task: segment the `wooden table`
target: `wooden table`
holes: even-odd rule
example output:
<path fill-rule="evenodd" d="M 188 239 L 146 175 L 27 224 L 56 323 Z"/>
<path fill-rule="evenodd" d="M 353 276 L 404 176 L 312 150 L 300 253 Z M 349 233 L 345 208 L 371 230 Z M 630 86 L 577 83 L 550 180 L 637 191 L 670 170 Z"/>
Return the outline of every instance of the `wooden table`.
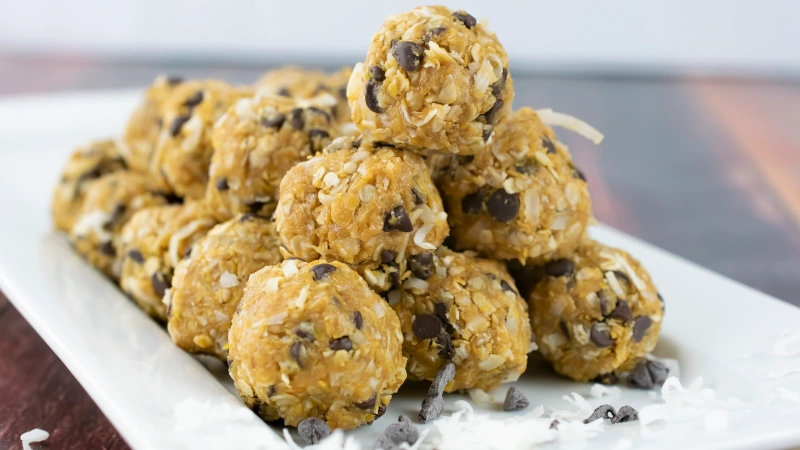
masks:
<path fill-rule="evenodd" d="M 607 139 L 598 147 L 564 130 L 557 130 L 588 178 L 597 219 L 776 297 L 800 305 L 800 95 L 800 83 L 776 81 L 567 76 L 515 76 L 516 106 L 548 107 L 580 117 L 601 130 Z M 52 433 L 44 448 L 124 449 L 127 445 L 74 378 L 7 300 L 0 295 L 0 354 L 5 355 L 0 372 L 0 449 L 19 448 L 19 434 L 37 426 Z M 162 62 L 123 63 L 72 58 L 27 59 L 0 54 L 0 94 L 18 94 L 77 89 L 143 86 L 161 72 L 194 77 L 213 77 L 251 83 L 267 66 L 232 66 L 172 65 Z"/>

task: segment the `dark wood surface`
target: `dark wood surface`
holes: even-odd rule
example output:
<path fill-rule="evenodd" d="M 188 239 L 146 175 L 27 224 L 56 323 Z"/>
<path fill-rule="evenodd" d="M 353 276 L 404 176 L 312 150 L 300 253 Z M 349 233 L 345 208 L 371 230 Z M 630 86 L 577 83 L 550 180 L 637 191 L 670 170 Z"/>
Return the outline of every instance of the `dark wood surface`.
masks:
<path fill-rule="evenodd" d="M 800 83 L 723 79 L 554 76 L 515 76 L 515 106 L 549 107 L 584 119 L 604 133 L 607 139 L 598 147 L 562 129 L 558 136 L 569 145 L 579 165 L 587 175 L 597 219 L 725 275 L 794 304 L 800 305 L 800 98 Z M 123 449 L 128 447 L 74 378 L 14 308 L 0 294 L 0 350 L 5 362 L 0 365 L 0 449 L 20 448 L 18 435 L 37 426 L 51 432 L 50 440 L 39 448 L 78 449 Z M 178 65 L 161 62 L 120 63 L 74 58 L 29 59 L 0 54 L 0 95 L 49 92 L 62 90 L 145 86 L 159 72 L 195 77 L 214 77 L 241 82 L 252 82 L 267 67 Z"/>

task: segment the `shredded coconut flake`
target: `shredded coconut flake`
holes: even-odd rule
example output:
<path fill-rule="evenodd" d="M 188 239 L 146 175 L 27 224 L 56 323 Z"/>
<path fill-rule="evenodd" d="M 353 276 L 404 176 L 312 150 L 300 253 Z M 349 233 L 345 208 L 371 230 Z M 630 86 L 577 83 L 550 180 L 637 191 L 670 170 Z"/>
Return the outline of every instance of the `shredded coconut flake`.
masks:
<path fill-rule="evenodd" d="M 219 281 L 221 288 L 231 288 L 239 285 L 239 281 L 236 275 L 230 272 L 225 271 L 220 277 Z"/>
<path fill-rule="evenodd" d="M 20 437 L 22 444 L 24 450 L 31 450 L 30 444 L 44 441 L 49 438 L 49 434 L 47 431 L 37 428 L 29 431 L 22 434 Z"/>
<path fill-rule="evenodd" d="M 566 128 L 590 140 L 595 144 L 600 144 L 605 137 L 597 130 L 585 122 L 577 118 L 567 114 L 555 112 L 549 108 L 536 110 L 542 122 L 552 126 L 558 126 Z"/>
<path fill-rule="evenodd" d="M 621 390 L 619 387 L 611 386 L 611 387 L 600 384 L 593 384 L 590 390 L 590 396 L 596 398 L 601 398 L 605 396 L 610 397 L 619 397 L 621 394 Z"/>
<path fill-rule="evenodd" d="M 436 250 L 436 246 L 430 243 L 425 241 L 427 234 L 434 228 L 435 224 L 433 223 L 427 223 L 419 228 L 419 229 L 415 234 L 413 240 L 414 244 L 418 246 L 423 249 Z"/>
<path fill-rule="evenodd" d="M 702 378 L 699 378 L 687 388 L 683 387 L 678 379 L 670 376 L 665 382 L 661 390 L 661 396 L 664 403 L 645 406 L 639 413 L 639 418 L 643 428 L 655 422 L 679 422 L 702 419 L 716 429 L 727 425 L 720 423 L 722 416 L 727 423 L 727 415 L 723 415 L 715 411 L 733 411 L 743 409 L 745 404 L 739 398 L 731 397 L 725 401 L 718 400 L 715 392 L 709 388 L 702 388 Z M 708 419 L 708 414 L 712 414 L 712 418 Z"/>

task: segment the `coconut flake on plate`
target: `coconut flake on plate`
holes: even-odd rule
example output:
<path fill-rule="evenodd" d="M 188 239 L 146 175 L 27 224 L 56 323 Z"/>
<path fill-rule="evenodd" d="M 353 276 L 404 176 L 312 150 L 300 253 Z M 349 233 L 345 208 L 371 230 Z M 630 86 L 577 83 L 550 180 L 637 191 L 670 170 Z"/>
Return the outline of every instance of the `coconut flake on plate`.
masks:
<path fill-rule="evenodd" d="M 38 428 L 34 428 L 34 429 L 26 432 L 21 435 L 20 438 L 24 450 L 31 450 L 30 444 L 44 441 L 49 438 L 49 433 L 46 431 Z"/>

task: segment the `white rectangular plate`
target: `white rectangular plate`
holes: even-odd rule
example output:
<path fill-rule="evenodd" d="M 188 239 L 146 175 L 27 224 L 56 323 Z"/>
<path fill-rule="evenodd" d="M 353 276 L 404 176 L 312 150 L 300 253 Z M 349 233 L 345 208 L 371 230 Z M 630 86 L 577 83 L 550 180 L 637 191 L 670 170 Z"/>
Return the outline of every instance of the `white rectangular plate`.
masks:
<path fill-rule="evenodd" d="M 283 449 L 283 438 L 238 402 L 222 363 L 196 359 L 175 347 L 164 329 L 141 313 L 116 287 L 76 256 L 62 237 L 52 229 L 49 213 L 50 196 L 61 166 L 72 149 L 88 139 L 118 135 L 140 94 L 131 90 L 9 99 L 0 102 L 0 207 L 0 288 L 69 368 L 132 447 L 139 449 L 256 448 Z M 678 359 L 682 381 L 687 384 L 700 375 L 722 400 L 735 395 L 746 403 L 746 410 L 732 415 L 725 430 L 709 431 L 703 419 L 654 428 L 644 437 L 637 422 L 604 427 L 604 432 L 587 444 L 594 448 L 612 447 L 657 448 L 724 448 L 779 447 L 800 445 L 800 396 L 792 402 L 790 395 L 771 400 L 782 388 L 800 393 L 800 373 L 775 378 L 779 372 L 800 368 L 800 355 L 778 357 L 769 351 L 785 330 L 800 328 L 800 310 L 602 225 L 592 232 L 597 239 L 629 251 L 649 269 L 666 301 L 666 316 L 656 356 Z M 588 398 L 591 385 L 571 382 L 555 376 L 547 366 L 534 361 L 517 385 L 537 407 L 570 408 L 561 397 L 574 391 Z M 349 432 L 366 446 L 400 413 L 415 417 L 427 386 L 409 383 L 395 396 L 386 415 L 372 426 Z M 657 401 L 651 393 L 623 388 L 622 398 L 590 400 L 593 406 L 607 402 L 639 408 Z M 494 403 L 475 408 L 501 418 L 510 417 Z M 445 414 L 455 412 L 454 402 L 464 396 L 447 395 Z M 492 394 L 502 403 L 507 385 Z M 505 436 L 497 435 L 500 448 Z M 437 437 L 431 432 L 428 443 Z"/>

